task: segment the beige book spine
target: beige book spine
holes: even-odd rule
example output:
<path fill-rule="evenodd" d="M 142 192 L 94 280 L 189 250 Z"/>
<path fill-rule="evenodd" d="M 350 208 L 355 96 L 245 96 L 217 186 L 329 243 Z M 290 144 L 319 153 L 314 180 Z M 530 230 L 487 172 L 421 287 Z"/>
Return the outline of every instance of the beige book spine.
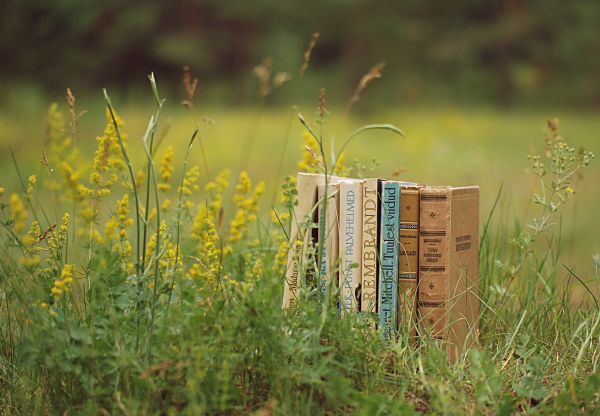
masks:
<path fill-rule="evenodd" d="M 419 237 L 419 188 L 415 186 L 401 186 L 400 211 L 399 265 L 398 302 L 398 328 L 404 328 L 412 336 L 416 336 L 416 318 L 417 296 Z"/>
<path fill-rule="evenodd" d="M 300 286 L 304 283 L 300 280 L 306 277 L 307 272 L 312 268 L 312 261 L 309 265 L 308 249 L 316 240 L 313 231 L 317 229 L 317 200 L 318 184 L 325 184 L 325 175 L 299 172 L 297 176 L 297 204 L 293 212 L 290 233 L 290 246 L 285 276 L 282 309 L 294 307 L 298 303 Z M 344 178 L 335 176 L 330 176 L 328 182 L 335 183 Z"/>
<path fill-rule="evenodd" d="M 305 270 L 307 266 L 307 256 L 306 249 L 312 241 L 312 231 L 315 220 L 315 207 L 317 200 L 317 186 L 324 176 L 316 174 L 298 173 L 296 186 L 297 192 L 297 204 L 293 211 L 291 224 L 290 237 L 290 247 L 285 277 L 282 307 L 285 309 L 295 307 L 299 300 L 299 291 L 301 283 L 301 276 L 305 275 Z"/>
<path fill-rule="evenodd" d="M 377 292 L 378 270 L 378 251 L 377 247 L 378 237 L 378 215 L 379 197 L 378 193 L 379 179 L 370 178 L 364 180 L 363 185 L 362 212 L 362 263 L 361 268 L 362 272 L 361 295 L 361 312 L 377 313 Z"/>
<path fill-rule="evenodd" d="M 339 228 L 338 230 L 339 192 L 339 187 L 336 180 L 331 183 L 318 185 L 319 215 L 319 221 L 325 220 L 325 225 L 323 228 L 319 223 L 319 246 L 322 250 L 320 255 L 319 272 L 320 289 L 323 294 L 328 292 L 332 284 L 337 286 L 338 280 L 338 269 L 339 263 L 338 248 Z M 321 235 L 324 230 L 325 235 Z"/>
<path fill-rule="evenodd" d="M 421 326 L 423 330 L 432 332 L 434 336 L 446 341 L 449 360 L 454 360 L 464 351 L 477 343 L 478 335 L 479 302 L 478 293 L 478 264 L 479 187 L 452 188 L 448 187 L 426 187 L 420 189 L 420 222 L 418 308 Z"/>
<path fill-rule="evenodd" d="M 341 313 L 359 312 L 362 257 L 362 202 L 363 180 L 352 180 L 350 181 L 340 181 L 339 186 L 339 247 L 340 259 L 339 286 L 341 290 Z"/>

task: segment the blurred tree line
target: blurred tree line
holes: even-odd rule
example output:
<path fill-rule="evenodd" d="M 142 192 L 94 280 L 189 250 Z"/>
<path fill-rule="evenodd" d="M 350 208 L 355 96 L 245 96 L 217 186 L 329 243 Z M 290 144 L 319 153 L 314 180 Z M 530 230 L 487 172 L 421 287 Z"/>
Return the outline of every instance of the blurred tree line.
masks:
<path fill-rule="evenodd" d="M 264 0 L 103 0 L 1 0 L 0 5 L 0 92 L 16 84 L 32 83 L 51 93 L 62 92 L 66 84 L 80 88 L 97 88 L 105 85 L 132 88 L 144 81 L 144 75 L 153 69 L 167 85 L 179 86 L 182 65 L 188 64 L 200 81 L 200 91 L 213 94 L 228 102 L 245 102 L 256 95 L 256 81 L 250 76 L 253 67 L 267 57 L 272 57 L 274 69 L 288 71 L 296 77 L 312 32 L 321 32 L 304 86 L 290 87 L 299 99 L 309 93 L 314 97 L 320 83 L 327 85 L 328 91 L 351 91 L 362 74 L 380 60 L 387 63 L 383 78 L 377 81 L 374 92 L 388 103 L 413 103 L 434 101 L 498 103 L 507 106 L 517 103 L 543 103 L 554 99 L 569 105 L 596 106 L 600 104 L 600 2 L 587 0 L 558 1 L 550 0 L 450 1 L 392 0 L 305 0 L 300 2 Z"/>

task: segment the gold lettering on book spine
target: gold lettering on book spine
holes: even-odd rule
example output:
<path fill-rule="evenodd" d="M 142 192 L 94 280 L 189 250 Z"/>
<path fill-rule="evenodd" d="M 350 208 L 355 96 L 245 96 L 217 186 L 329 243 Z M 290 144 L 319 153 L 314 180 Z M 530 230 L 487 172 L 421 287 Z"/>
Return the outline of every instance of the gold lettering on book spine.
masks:
<path fill-rule="evenodd" d="M 377 243 L 378 235 L 377 231 L 378 225 L 378 195 L 377 191 L 378 183 L 377 179 L 366 179 L 363 185 L 363 200 L 362 249 L 362 276 L 361 299 L 361 311 L 377 313 Z"/>

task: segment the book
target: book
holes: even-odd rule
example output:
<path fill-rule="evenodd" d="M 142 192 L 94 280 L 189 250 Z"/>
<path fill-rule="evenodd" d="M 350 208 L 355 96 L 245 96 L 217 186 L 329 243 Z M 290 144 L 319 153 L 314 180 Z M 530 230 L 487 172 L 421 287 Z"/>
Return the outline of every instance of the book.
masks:
<path fill-rule="evenodd" d="M 377 288 L 379 271 L 378 250 L 379 222 L 378 218 L 379 212 L 379 194 L 380 180 L 374 178 L 364 179 L 363 185 L 362 210 L 362 241 L 361 288 L 361 312 L 375 314 L 377 313 Z"/>
<path fill-rule="evenodd" d="M 400 225 L 399 250 L 398 307 L 398 325 L 400 329 L 405 327 L 410 336 L 416 336 L 416 319 L 417 297 L 419 229 L 419 187 L 415 185 L 407 185 L 401 184 Z"/>
<path fill-rule="evenodd" d="M 362 203 L 363 181 L 356 179 L 354 180 L 343 180 L 339 182 L 339 245 L 340 261 L 339 284 L 341 291 L 341 309 L 342 315 L 349 312 L 360 312 L 360 297 L 362 254 Z"/>
<path fill-rule="evenodd" d="M 478 342 L 478 327 L 479 305 L 478 291 L 479 245 L 479 190 L 478 186 L 462 187 L 428 187 L 420 187 L 420 217 L 418 307 L 420 330 L 429 332 L 446 343 L 448 358 L 453 360 Z"/>
<path fill-rule="evenodd" d="M 316 241 L 317 235 L 317 188 L 319 183 L 325 183 L 325 176 L 321 174 L 306 173 L 300 172 L 297 176 L 296 188 L 297 192 L 297 204 L 292 213 L 291 227 L 289 237 L 290 247 L 285 275 L 282 308 L 286 309 L 296 306 L 299 300 L 299 292 L 301 285 L 306 284 L 302 280 L 311 270 L 313 262 L 309 261 L 310 247 Z M 331 179 L 340 179 L 335 176 Z"/>
<path fill-rule="evenodd" d="M 400 186 L 398 182 L 392 181 L 383 181 L 381 185 L 380 215 L 379 256 L 380 262 L 378 300 L 379 328 L 384 341 L 392 340 L 397 329 L 398 287 L 399 241 Z"/>
<path fill-rule="evenodd" d="M 338 284 L 338 265 L 339 261 L 338 252 L 338 241 L 339 236 L 338 225 L 339 199 L 339 187 L 335 178 L 331 182 L 326 184 L 322 183 L 318 185 L 319 215 L 319 220 L 318 237 L 320 253 L 319 260 L 319 288 L 323 300 L 333 284 Z"/>

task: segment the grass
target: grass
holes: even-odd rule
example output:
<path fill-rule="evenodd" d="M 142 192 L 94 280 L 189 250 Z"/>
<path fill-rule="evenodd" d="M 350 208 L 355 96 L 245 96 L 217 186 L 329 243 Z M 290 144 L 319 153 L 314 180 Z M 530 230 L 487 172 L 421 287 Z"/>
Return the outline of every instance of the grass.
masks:
<path fill-rule="evenodd" d="M 103 110 L 77 118 L 78 109 L 65 106 L 61 116 L 55 111 L 46 131 L 40 114 L 25 124 L 17 117 L 0 117 L 3 146 L 15 148 L 17 171 L 5 150 L 0 155 L 3 193 L 0 197 L 0 409 L 6 414 L 200 414 L 204 413 L 309 414 L 385 414 L 442 413 L 446 414 L 589 413 L 600 409 L 599 345 L 600 315 L 596 302 L 599 284 L 595 222 L 597 167 L 569 164 L 543 174 L 525 155 L 540 154 L 548 169 L 557 165 L 545 157 L 542 114 L 501 113 L 485 110 L 392 110 L 368 117 L 368 122 L 392 122 L 404 129 L 406 140 L 387 133 L 367 133 L 347 147 L 346 164 L 358 156 L 366 166 L 374 156 L 379 163 L 365 174 L 385 176 L 406 167 L 401 177 L 430 183 L 481 184 L 482 193 L 482 233 L 481 256 L 481 347 L 449 363 L 438 341 L 424 337 L 416 346 L 404 332 L 390 345 L 384 345 L 372 328 L 353 315 L 341 321 L 335 308 L 308 300 L 294 311 L 281 312 L 282 280 L 287 245 L 284 231 L 270 220 L 273 206 L 285 227 L 294 192 L 280 193 L 284 175 L 295 171 L 303 130 L 294 112 L 275 110 L 206 110 L 215 123 L 201 122 L 186 170 L 163 157 L 170 144 L 182 162 L 197 123 L 188 109 L 161 108 L 160 125 L 149 123 L 144 107 L 121 108 L 113 101 L 118 116 L 101 119 Z M 600 123 L 590 115 L 565 113 L 560 131 L 572 142 L 598 153 L 595 135 Z M 327 117 L 326 131 L 337 136 L 337 145 L 366 119 L 335 117 Z M 156 138 L 152 164 L 139 137 Z M 137 252 L 135 241 L 145 229 L 147 239 Z M 551 149 L 551 156 L 564 156 L 564 149 Z M 561 185 L 550 193 L 548 178 Z M 43 146 L 48 160 L 37 162 Z M 131 156 L 131 173 L 122 157 Z M 544 133 L 556 142 L 555 130 Z M 532 205 L 535 194 L 546 196 Z M 221 169 L 229 166 L 234 179 Z"/>

